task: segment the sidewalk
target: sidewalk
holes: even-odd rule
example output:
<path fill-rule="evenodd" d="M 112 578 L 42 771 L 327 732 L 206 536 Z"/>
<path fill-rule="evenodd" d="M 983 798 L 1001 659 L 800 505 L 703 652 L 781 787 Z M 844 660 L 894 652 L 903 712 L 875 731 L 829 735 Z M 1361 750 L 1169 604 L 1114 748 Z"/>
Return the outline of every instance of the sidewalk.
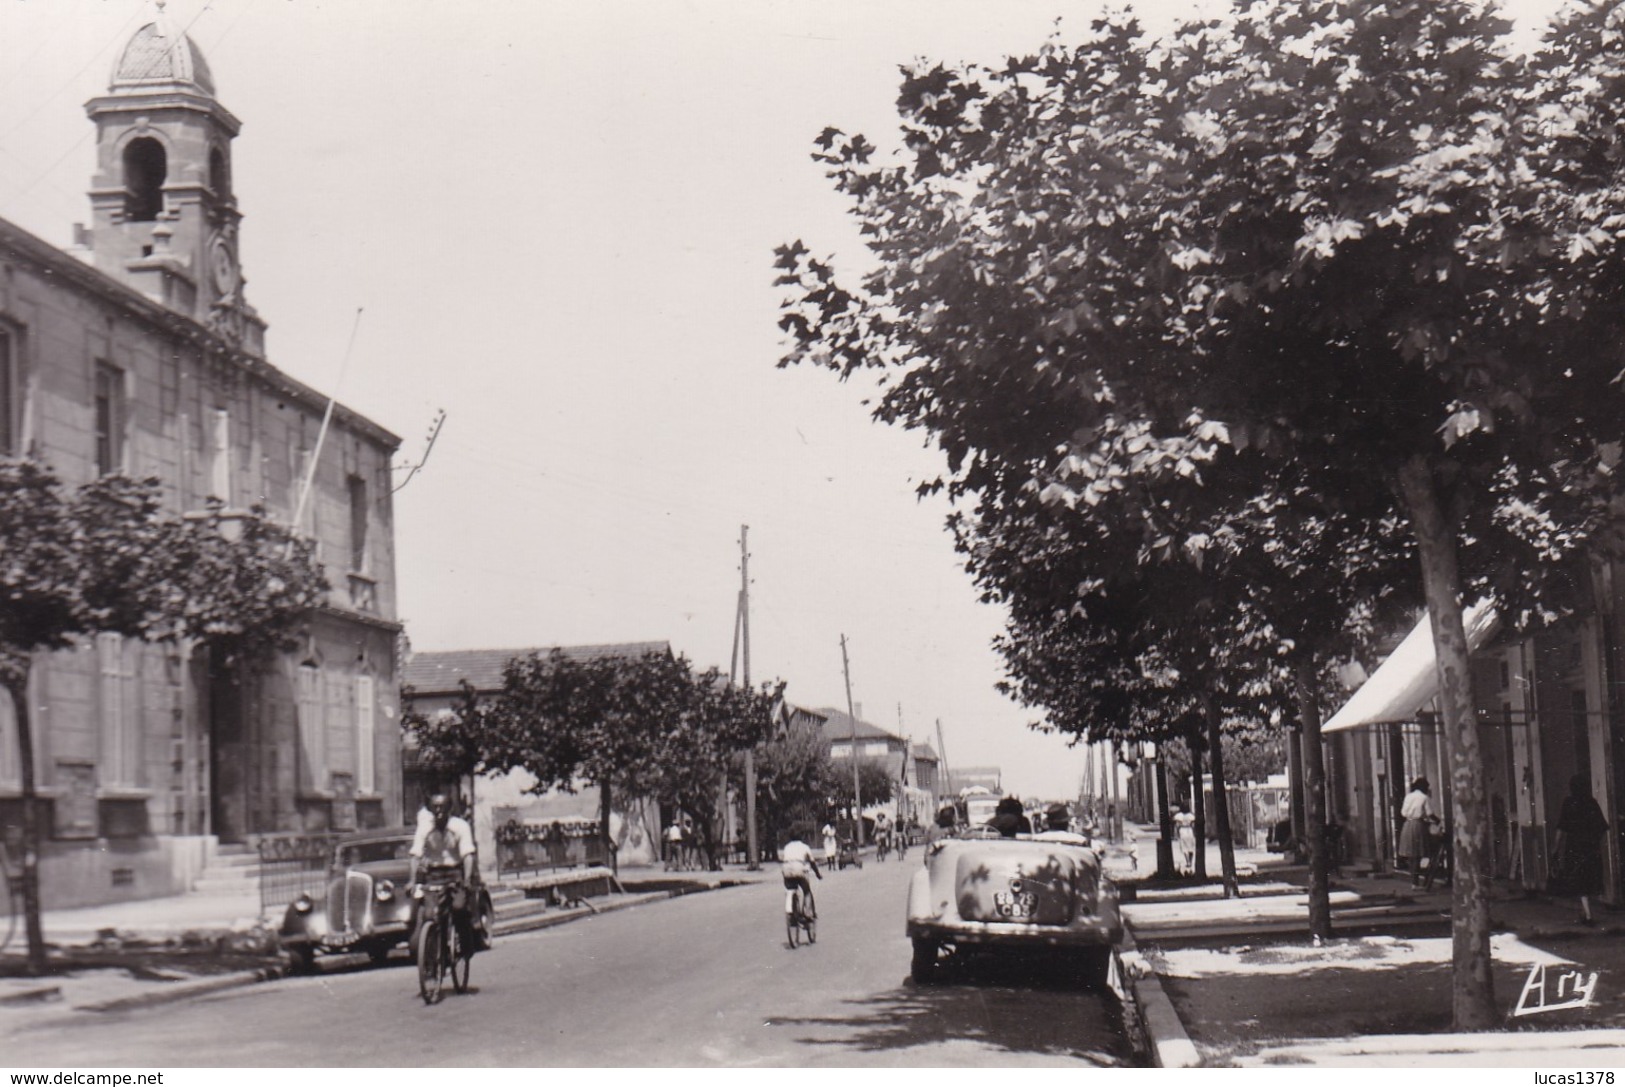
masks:
<path fill-rule="evenodd" d="M 1498 1007 L 1507 1014 L 1504 1030 L 1471 1034 L 1449 1033 L 1450 887 L 1414 890 L 1406 873 L 1370 876 L 1348 869 L 1332 880 L 1332 940 L 1312 941 L 1307 922 L 1307 869 L 1261 851 L 1237 849 L 1238 872 L 1249 872 L 1238 899 L 1223 899 L 1218 848 L 1209 845 L 1207 884 L 1152 885 L 1124 871 L 1127 845 L 1107 849 L 1107 870 L 1134 894 L 1122 908 L 1129 933 L 1122 957 L 1126 986 L 1138 1004 L 1156 1064 L 1173 1067 L 1303 1065 L 1368 1067 L 1617 1065 L 1625 1062 L 1625 919 L 1594 903 L 1595 926 L 1579 925 L 1573 901 L 1524 896 L 1497 884 L 1491 900 L 1493 980 Z M 1140 878 L 1154 875 L 1156 827 L 1132 826 L 1127 831 L 1138 844 Z M 1546 979 L 1547 1010 L 1515 1018 L 1511 1013 L 1535 979 Z M 1595 973 L 1599 979 L 1587 1006 L 1580 1006 L 1572 987 Z M 1531 988 L 1526 1003 L 1538 1006 L 1540 989 Z"/>

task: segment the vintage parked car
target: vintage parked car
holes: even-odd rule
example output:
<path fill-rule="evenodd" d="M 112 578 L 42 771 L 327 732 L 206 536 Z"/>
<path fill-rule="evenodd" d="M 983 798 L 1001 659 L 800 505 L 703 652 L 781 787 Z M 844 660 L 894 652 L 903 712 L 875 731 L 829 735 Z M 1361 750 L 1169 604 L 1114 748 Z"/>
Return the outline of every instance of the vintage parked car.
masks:
<path fill-rule="evenodd" d="M 1052 959 L 1063 958 L 1076 968 L 1080 979 L 1095 988 L 1106 984 L 1113 954 L 1123 935 L 1117 888 L 1102 872 L 1099 857 L 1085 841 L 1058 841 L 1027 835 L 1005 838 L 976 827 L 961 837 L 941 839 L 928 847 L 924 868 L 913 876 L 908 895 L 906 931 L 913 944 L 911 976 L 921 985 L 934 981 L 940 963 L 977 954 L 1025 954 Z"/>
<path fill-rule="evenodd" d="M 325 892 L 299 895 L 287 908 L 278 937 L 296 972 L 311 970 L 317 955 L 363 952 L 381 963 L 396 946 L 407 943 L 417 924 L 417 901 L 409 892 L 411 827 L 371 830 L 347 836 L 335 842 Z M 477 906 L 488 926 L 494 915 L 489 892 L 481 885 L 477 889 Z"/>

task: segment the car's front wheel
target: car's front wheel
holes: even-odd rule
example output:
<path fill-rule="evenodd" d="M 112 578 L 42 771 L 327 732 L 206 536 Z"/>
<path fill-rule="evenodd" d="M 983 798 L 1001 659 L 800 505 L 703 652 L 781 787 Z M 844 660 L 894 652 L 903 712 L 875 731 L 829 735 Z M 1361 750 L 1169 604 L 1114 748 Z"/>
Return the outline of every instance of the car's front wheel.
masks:
<path fill-rule="evenodd" d="M 291 972 L 295 974 L 307 974 L 314 971 L 314 949 L 308 945 L 291 945 L 285 948 L 289 959 Z"/>
<path fill-rule="evenodd" d="M 913 948 L 911 966 L 911 977 L 915 983 L 923 985 L 932 983 L 935 979 L 940 947 L 940 941 L 930 938 L 916 936 L 912 942 Z"/>
<path fill-rule="evenodd" d="M 1081 983 L 1091 989 L 1099 990 L 1108 988 L 1112 958 L 1111 948 L 1101 947 L 1084 949 L 1078 952 L 1076 971 L 1076 976 Z"/>

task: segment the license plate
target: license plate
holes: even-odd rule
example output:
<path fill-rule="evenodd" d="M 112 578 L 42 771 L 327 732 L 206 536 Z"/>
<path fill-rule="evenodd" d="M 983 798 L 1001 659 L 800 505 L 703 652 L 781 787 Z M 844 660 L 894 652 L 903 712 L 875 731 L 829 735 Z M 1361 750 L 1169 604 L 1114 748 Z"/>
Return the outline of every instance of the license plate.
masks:
<path fill-rule="evenodd" d="M 1036 913 L 1037 895 L 1032 892 L 995 892 L 994 901 L 996 911 L 1001 917 L 1013 920 L 1025 920 L 1030 918 Z"/>
<path fill-rule="evenodd" d="M 350 931 L 331 933 L 326 934 L 321 937 L 321 942 L 324 947 L 344 947 L 356 941 L 357 934 Z"/>

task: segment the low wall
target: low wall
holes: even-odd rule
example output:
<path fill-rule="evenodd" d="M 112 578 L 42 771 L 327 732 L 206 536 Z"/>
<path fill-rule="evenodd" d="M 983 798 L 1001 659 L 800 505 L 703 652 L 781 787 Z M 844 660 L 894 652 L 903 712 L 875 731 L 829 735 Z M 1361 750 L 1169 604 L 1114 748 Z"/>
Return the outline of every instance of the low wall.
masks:
<path fill-rule="evenodd" d="M 42 906 L 46 909 L 74 908 L 170 896 L 189 891 L 216 849 L 214 837 L 165 837 L 106 839 L 71 843 L 47 841 L 43 845 L 39 866 Z"/>

